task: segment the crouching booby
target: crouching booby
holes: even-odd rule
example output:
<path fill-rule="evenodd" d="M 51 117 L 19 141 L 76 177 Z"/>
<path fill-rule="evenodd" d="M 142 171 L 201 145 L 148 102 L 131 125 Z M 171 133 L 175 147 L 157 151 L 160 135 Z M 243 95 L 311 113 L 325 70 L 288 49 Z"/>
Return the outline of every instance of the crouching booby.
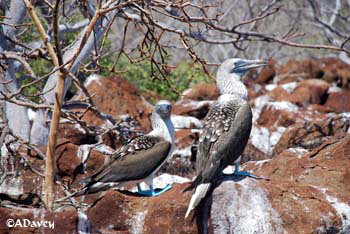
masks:
<path fill-rule="evenodd" d="M 238 170 L 238 164 L 236 160 L 240 157 L 247 143 L 251 131 L 252 123 L 252 114 L 251 109 L 248 103 L 248 94 L 247 89 L 242 80 L 244 73 L 252 68 L 266 65 L 266 62 L 259 60 L 247 60 L 236 58 L 225 60 L 218 69 L 216 79 L 217 85 L 221 95 L 210 109 L 204 120 L 203 127 L 199 137 L 199 141 L 196 164 L 197 177 L 189 187 L 183 191 L 194 190 L 185 217 L 187 217 L 191 211 L 198 206 L 201 201 L 207 194 L 216 177 L 221 174 L 224 168 L 229 165 L 235 163 L 235 170 L 234 175 L 249 176 L 256 177 L 247 172 Z"/>
<path fill-rule="evenodd" d="M 168 185 L 160 191 L 154 191 L 152 183 L 154 175 L 167 160 L 172 152 L 174 140 L 174 127 L 170 119 L 171 113 L 171 103 L 165 100 L 162 100 L 157 103 L 151 117 L 152 126 L 153 130 L 147 134 L 134 139 L 122 147 L 114 154 L 110 163 L 104 166 L 96 173 L 87 179 L 87 183 L 83 189 L 75 193 L 74 196 L 94 193 L 106 190 L 113 187 L 119 187 L 132 182 L 139 182 L 143 180 L 149 186 L 150 190 L 142 190 L 138 183 L 138 193 L 148 196 L 156 196 L 170 189 L 171 185 Z"/>

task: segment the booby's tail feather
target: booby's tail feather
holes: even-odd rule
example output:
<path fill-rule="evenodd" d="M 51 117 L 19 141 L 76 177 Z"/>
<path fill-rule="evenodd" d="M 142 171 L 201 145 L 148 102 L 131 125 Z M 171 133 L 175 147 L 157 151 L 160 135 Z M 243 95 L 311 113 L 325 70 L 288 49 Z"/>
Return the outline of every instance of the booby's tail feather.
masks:
<path fill-rule="evenodd" d="M 211 183 L 204 183 L 206 184 L 201 184 L 197 186 L 194 193 L 191 198 L 187 211 L 185 215 L 185 218 L 187 218 L 191 211 L 198 206 L 198 205 L 201 201 L 207 194 L 208 190 L 210 189 Z"/>
<path fill-rule="evenodd" d="M 200 175 L 198 175 L 195 179 L 191 184 L 191 185 L 184 189 L 183 192 L 183 193 L 189 191 L 190 191 L 196 188 L 202 181 L 202 176 Z"/>
<path fill-rule="evenodd" d="M 92 183 L 87 184 L 84 188 L 77 192 L 78 193 L 74 196 L 80 196 L 82 195 L 95 193 L 104 191 L 109 189 L 113 187 L 119 187 L 117 186 L 121 184 L 119 183 L 112 183 L 94 182 L 90 182 Z"/>
<path fill-rule="evenodd" d="M 58 202 L 63 201 L 69 198 L 74 197 L 90 194 L 103 191 L 115 186 L 111 186 L 111 184 L 98 182 L 96 182 L 87 185 L 81 189 L 73 193 L 69 194 L 69 195 L 58 200 L 57 200 Z"/>

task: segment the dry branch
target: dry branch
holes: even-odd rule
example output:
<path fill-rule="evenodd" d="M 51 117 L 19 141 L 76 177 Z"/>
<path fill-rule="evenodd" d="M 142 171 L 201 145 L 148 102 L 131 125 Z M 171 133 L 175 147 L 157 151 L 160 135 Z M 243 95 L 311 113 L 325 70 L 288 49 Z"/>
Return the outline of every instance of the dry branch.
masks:
<path fill-rule="evenodd" d="M 56 143 L 57 132 L 59 121 L 64 89 L 65 75 L 62 67 L 58 72 L 58 76 L 56 92 L 56 97 L 50 130 L 49 138 L 46 155 L 45 174 L 45 197 L 44 201 L 49 210 L 52 210 L 53 206 L 54 198 L 54 193 L 53 189 L 54 183 L 54 155 Z M 48 36 L 45 31 L 40 21 L 35 12 L 34 7 L 28 0 L 24 0 L 28 11 L 29 12 L 38 31 L 43 41 L 46 46 L 54 64 L 56 67 L 60 67 L 62 64 L 62 58 L 59 59 L 54 50 L 48 40 Z M 57 0 L 55 6 L 57 11 L 58 9 L 59 0 Z M 54 28 L 57 28 L 57 25 L 54 25 Z M 53 22 L 57 24 L 57 20 Z"/>

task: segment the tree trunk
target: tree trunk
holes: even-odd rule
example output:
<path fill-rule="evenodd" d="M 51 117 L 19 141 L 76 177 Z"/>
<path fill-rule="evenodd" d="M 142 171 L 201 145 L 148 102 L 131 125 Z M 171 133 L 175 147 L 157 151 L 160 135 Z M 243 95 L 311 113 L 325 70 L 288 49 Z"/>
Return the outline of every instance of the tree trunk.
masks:
<path fill-rule="evenodd" d="M 3 34 L 0 38 L 0 52 L 13 50 L 14 45 L 8 43 L 4 36 L 5 35 L 9 38 L 15 38 L 16 29 L 12 27 L 5 24 L 18 24 L 22 22 L 25 15 L 26 8 L 22 0 L 11 0 L 10 3 L 10 7 L 6 14 L 6 18 L 3 25 L 1 26 L 3 29 Z M 30 131 L 30 125 L 26 107 L 16 105 L 8 102 L 4 102 L 4 113 L 8 121 L 9 126 L 13 133 L 17 135 L 23 139 L 29 141 Z M 5 72 L 4 81 L 13 81 L 6 85 L 0 84 L 0 90 L 5 92 L 8 90 L 14 94 L 19 88 L 19 84 L 16 78 L 16 66 L 15 61 L 11 60 L 6 61 L 8 67 Z"/>

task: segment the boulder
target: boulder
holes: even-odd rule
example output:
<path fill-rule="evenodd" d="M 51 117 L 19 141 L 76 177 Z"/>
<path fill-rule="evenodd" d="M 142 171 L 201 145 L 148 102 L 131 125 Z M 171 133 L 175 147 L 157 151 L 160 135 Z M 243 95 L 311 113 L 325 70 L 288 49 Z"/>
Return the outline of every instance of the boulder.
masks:
<path fill-rule="evenodd" d="M 201 83 L 195 85 L 191 88 L 183 92 L 184 99 L 189 99 L 197 101 L 208 100 L 216 100 L 219 96 L 220 95 L 216 85 L 215 83 L 209 83 L 211 84 L 205 83 Z"/>
<path fill-rule="evenodd" d="M 280 86 L 276 86 L 276 87 L 272 89 L 272 91 L 267 94 L 274 100 L 278 101 L 282 101 L 288 99 L 285 97 L 289 97 L 290 95 L 290 94 L 287 90 Z"/>
<path fill-rule="evenodd" d="M 323 73 L 322 79 L 328 82 L 328 83 L 337 82 L 342 86 L 340 87 L 347 87 L 350 74 L 349 69 L 350 71 L 350 65 L 345 63 L 341 60 L 337 58 L 324 58 L 319 60 L 320 64 L 321 64 L 321 68 L 324 74 Z"/>
<path fill-rule="evenodd" d="M 350 88 L 350 68 L 349 67 L 347 68 L 338 69 L 337 71 L 337 74 L 339 78 L 339 85 L 344 88 Z"/>
<path fill-rule="evenodd" d="M 326 99 L 327 99 L 327 92 L 329 88 L 329 84 L 323 80 L 317 79 L 307 79 L 309 80 L 305 80 L 298 83 L 297 86 L 294 91 L 290 96 L 287 101 L 289 101 L 298 105 L 302 106 L 306 106 L 310 104 L 324 104 Z"/>
<path fill-rule="evenodd" d="M 174 185 L 171 190 L 157 197 L 140 197 L 129 193 L 125 194 L 112 190 L 109 191 L 90 208 L 87 213 L 93 233 L 99 232 L 106 233 L 173 233 L 196 233 L 196 228 L 190 219 L 185 220 L 184 217 L 190 195 L 189 193 L 182 194 L 182 190 L 186 187 L 183 185 Z"/>
<path fill-rule="evenodd" d="M 327 99 L 324 105 L 327 109 L 328 107 L 328 111 L 336 112 L 337 113 L 346 112 L 350 112 L 350 90 L 348 89 L 344 90 L 344 89 L 338 92 L 333 92 L 329 94 Z"/>
<path fill-rule="evenodd" d="M 309 120 L 305 119 L 291 126 L 284 131 L 274 149 L 274 154 L 278 154 L 285 150 L 289 148 L 300 147 L 306 149 L 312 149 L 319 146 L 331 137 L 337 134 L 341 134 L 348 131 L 350 124 L 350 116 L 346 114 L 329 114 L 327 115 L 323 114 L 319 114 L 317 118 L 310 118 Z"/>
<path fill-rule="evenodd" d="M 59 128 L 57 132 L 58 133 L 57 138 L 58 139 L 63 139 L 63 138 L 76 145 L 88 144 L 92 144 L 97 143 L 96 134 L 92 133 L 97 130 L 97 127 L 91 126 L 87 126 L 88 129 L 89 127 L 89 131 L 87 131 L 77 124 L 73 124 L 67 121 L 68 122 L 62 122 L 59 124 Z"/>
<path fill-rule="evenodd" d="M 314 78 L 320 78 L 322 77 L 324 73 L 321 68 L 319 62 L 315 60 L 307 60 L 303 61 L 289 60 L 286 64 L 278 67 L 276 73 L 277 71 L 278 84 L 282 84 L 291 82 L 296 81 L 300 81 L 305 79 Z"/>
<path fill-rule="evenodd" d="M 96 75 L 92 75 L 87 78 L 84 84 L 100 112 L 111 115 L 116 119 L 121 115 L 128 115 L 136 119 L 140 123 L 143 130 L 148 131 L 151 127 L 149 117 L 152 110 L 148 103 L 142 98 L 138 89 L 128 81 L 119 77 L 104 77 Z M 87 111 L 83 118 L 89 125 L 102 125 L 104 122 L 91 111 Z M 80 92 L 71 100 L 80 100 L 86 97 Z"/>
<path fill-rule="evenodd" d="M 82 156 L 78 156 L 78 146 L 71 143 L 67 141 L 66 142 L 62 141 L 64 142 L 58 142 L 55 153 L 56 167 L 56 173 L 60 176 L 68 176 L 74 178 L 75 178 L 77 174 L 82 173 L 83 173 L 84 169 L 84 159 Z"/>
<path fill-rule="evenodd" d="M 268 159 L 272 157 L 272 155 L 267 154 L 263 152 L 256 147 L 250 142 L 252 141 L 248 141 L 243 153 L 242 152 L 241 164 L 250 161 L 258 161 Z"/>
<path fill-rule="evenodd" d="M 173 114 L 180 115 L 187 115 L 195 117 L 199 119 L 203 119 L 206 115 L 208 112 L 211 105 L 214 101 L 209 100 L 199 101 L 192 100 L 188 99 L 181 99 L 174 104 L 173 109 Z"/>
<path fill-rule="evenodd" d="M 299 106 L 308 106 L 312 104 L 324 104 L 327 98 L 328 94 L 329 85 L 326 81 L 318 79 L 309 79 L 298 82 L 295 88 L 289 93 L 284 87 L 283 89 L 283 85 L 279 85 L 270 92 L 268 94 L 271 98 L 277 101 L 285 101 L 290 102 Z M 283 84 L 285 85 L 289 83 Z"/>
<path fill-rule="evenodd" d="M 295 109 L 297 108 L 292 104 L 288 102 L 271 102 L 264 105 L 256 122 L 258 126 L 263 127 L 269 128 L 270 130 L 275 131 L 276 130 L 278 126 L 288 127 L 296 122 L 296 118 L 297 114 Z"/>

